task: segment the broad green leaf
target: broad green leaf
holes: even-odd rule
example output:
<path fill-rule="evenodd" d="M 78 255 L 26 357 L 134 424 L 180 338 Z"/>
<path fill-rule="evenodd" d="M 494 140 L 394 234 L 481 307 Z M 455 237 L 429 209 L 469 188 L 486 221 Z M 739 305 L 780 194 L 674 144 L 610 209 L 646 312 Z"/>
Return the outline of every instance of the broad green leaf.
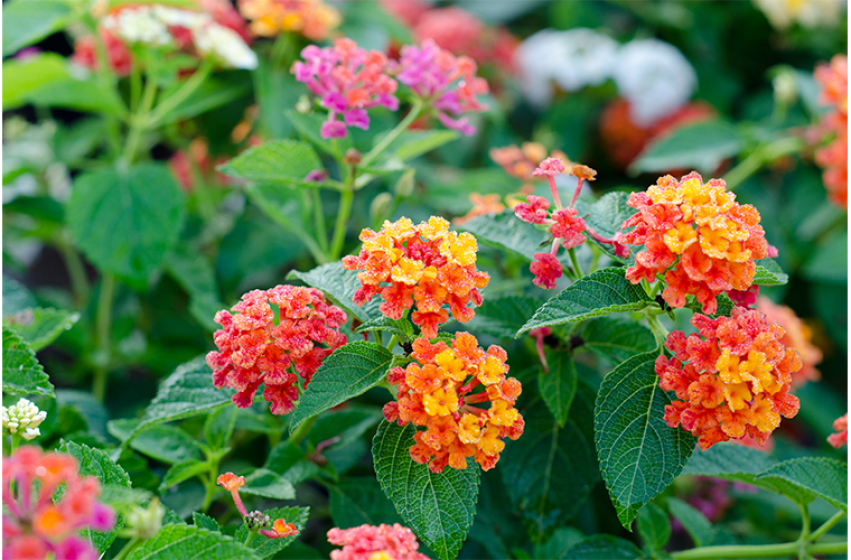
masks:
<path fill-rule="evenodd" d="M 724 316 L 729 317 L 735 305 L 728 295 L 725 293 L 721 293 L 716 296 L 717 309 L 715 313 L 710 316 L 714 318 Z M 702 304 L 698 302 L 694 295 L 688 294 L 686 298 L 686 307 L 697 313 L 703 314 L 703 308 Z"/>
<path fill-rule="evenodd" d="M 715 538 L 715 531 L 710 521 L 699 511 L 687 503 L 672 497 L 668 497 L 667 502 L 668 510 L 673 517 L 678 520 L 689 534 L 697 547 L 709 546 Z"/>
<path fill-rule="evenodd" d="M 215 450 L 223 449 L 228 443 L 234 431 L 237 413 L 239 409 L 235 407 L 226 407 L 214 411 L 209 414 L 204 426 L 204 430 L 205 440 L 208 446 Z"/>
<path fill-rule="evenodd" d="M 163 164 L 141 163 L 124 170 L 106 168 L 84 173 L 76 178 L 68 205 L 68 222 L 79 246 L 90 260 L 102 270 L 142 282 L 161 265 L 167 254 L 176 243 L 181 230 L 184 211 L 184 198 L 170 171 Z"/>
<path fill-rule="evenodd" d="M 120 117 L 125 110 L 124 105 L 113 88 L 104 88 L 95 78 L 79 79 L 68 77 L 35 89 L 27 94 L 24 98 L 26 102 L 37 106 L 56 107 L 87 112 L 99 112 Z"/>
<path fill-rule="evenodd" d="M 473 522 L 476 511 L 479 480 L 479 468 L 475 463 L 462 471 L 447 467 L 439 474 L 433 473 L 428 467 L 414 462 L 409 453 L 415 429 L 412 425 L 402 427 L 395 423 L 381 422 L 373 442 L 373 455 L 377 477 L 383 491 L 388 497 L 408 527 L 443 560 L 449 560 L 457 555 Z"/>
<path fill-rule="evenodd" d="M 295 498 L 295 490 L 292 484 L 285 478 L 279 474 L 263 468 L 256 470 L 245 478 L 246 485 L 240 490 L 245 493 L 260 496 L 266 498 L 280 500 L 290 500 Z"/>
<path fill-rule="evenodd" d="M 261 536 L 256 537 L 249 546 L 253 550 L 255 555 L 260 558 L 269 558 L 293 543 L 300 535 L 294 535 L 289 537 L 276 539 L 271 539 Z M 283 519 L 289 523 L 293 523 L 299 531 L 303 531 L 308 519 L 310 507 L 287 507 L 285 508 L 277 508 L 264 511 L 273 521 L 277 519 Z M 248 535 L 248 531 L 242 523 L 237 530 L 234 537 L 237 542 L 244 542 Z"/>
<path fill-rule="evenodd" d="M 805 504 L 817 498 L 821 498 L 837 508 L 847 511 L 848 477 L 848 465 L 844 462 L 822 457 L 805 457 L 784 461 L 768 469 L 757 477 L 756 482 L 760 487 L 780 493 L 799 503 Z"/>
<path fill-rule="evenodd" d="M 9 56 L 21 49 L 37 42 L 63 28 L 68 21 L 71 14 L 71 4 L 67 2 L 48 0 L 35 1 L 23 0 L 14 0 L 3 5 L 2 45 L 3 57 Z"/>
<path fill-rule="evenodd" d="M 36 358 L 34 351 L 24 342 L 19 335 L 4 326 L 2 330 L 3 338 L 3 367 L 2 386 L 4 394 L 15 395 L 34 395 L 54 396 L 54 388 L 43 368 Z"/>
<path fill-rule="evenodd" d="M 378 308 L 381 302 L 380 297 L 376 296 L 372 301 L 365 304 L 361 307 L 355 305 L 353 299 L 355 291 L 361 287 L 360 281 L 357 280 L 357 271 L 349 271 L 344 269 L 342 263 L 336 262 L 323 265 L 306 272 L 292 271 L 288 274 L 287 279 L 297 279 L 310 286 L 321 290 L 337 305 L 343 308 L 351 317 L 355 317 L 365 323 L 383 316 Z"/>
<path fill-rule="evenodd" d="M 191 118 L 250 94 L 250 88 L 247 80 L 243 79 L 245 72 L 237 71 L 230 71 L 207 77 L 189 96 L 157 119 L 156 127 Z"/>
<path fill-rule="evenodd" d="M 340 347 L 324 360 L 301 397 L 290 424 L 291 431 L 308 419 L 365 392 L 379 383 L 385 378 L 393 356 L 391 352 L 379 344 L 362 341 L 357 341 Z"/>
<path fill-rule="evenodd" d="M 257 125 L 265 138 L 286 138 L 294 136 L 293 124 L 288 117 L 291 107 L 295 106 L 303 92 L 302 87 L 287 68 L 277 68 L 271 62 L 261 57 L 257 68 L 251 74 L 254 84 L 254 92 L 259 110 Z M 316 135 L 319 130 L 318 125 Z"/>
<path fill-rule="evenodd" d="M 674 169 L 693 169 L 707 173 L 714 172 L 724 160 L 740 153 L 745 146 L 736 127 L 729 123 L 718 120 L 687 125 L 678 128 L 670 134 L 663 135 L 648 146 L 636 161 L 630 165 L 629 171 L 634 174 L 645 172 L 662 172 Z"/>
<path fill-rule="evenodd" d="M 647 558 L 632 542 L 609 535 L 593 535 L 582 540 L 570 549 L 564 557 L 573 560 L 639 560 Z"/>
<path fill-rule="evenodd" d="M 383 523 L 389 525 L 402 521 L 391 503 L 382 491 L 376 479 L 370 475 L 363 477 L 344 477 L 336 484 L 327 484 L 330 501 L 331 515 L 335 526 L 341 528 L 347 528 L 359 526 L 363 524 L 378 525 Z"/>
<path fill-rule="evenodd" d="M 731 443 L 718 443 L 707 449 L 693 454 L 684 468 L 681 474 L 713 477 L 752 484 L 755 482 L 756 476 L 767 470 L 775 464 L 765 453 L 758 450 Z"/>
<path fill-rule="evenodd" d="M 118 510 L 124 510 L 147 501 L 152 497 L 152 493 L 148 490 L 133 488 L 126 486 L 112 484 L 102 485 L 98 500 Z"/>
<path fill-rule="evenodd" d="M 238 540 L 217 532 L 213 532 L 201 527 L 187 525 L 183 523 L 167 524 L 152 538 L 142 542 L 133 549 L 127 556 L 127 560 L 187 560 L 191 559 L 218 560 L 255 560 L 259 558 L 254 552 L 242 546 Z"/>
<path fill-rule="evenodd" d="M 197 441 L 188 433 L 177 426 L 155 425 L 141 431 L 134 436 L 128 446 L 142 454 L 168 464 L 174 464 L 193 459 L 200 459 L 200 449 Z M 132 434 L 141 421 L 137 419 L 109 420 L 107 427 L 110 434 L 122 441 L 126 441 Z"/>
<path fill-rule="evenodd" d="M 500 249 L 511 251 L 531 261 L 535 253 L 549 250 L 546 246 L 553 239 L 547 232 L 539 230 L 532 225 L 521 221 L 512 212 L 505 212 L 501 214 L 489 214 L 476 217 L 460 226 L 459 229 L 472 233 L 479 242 Z"/>
<path fill-rule="evenodd" d="M 3 66 L 2 103 L 4 112 L 25 105 L 28 96 L 33 92 L 44 87 L 48 87 L 69 78 L 68 69 L 66 59 L 54 53 L 42 53 L 22 60 L 14 59 L 4 61 Z M 15 3 L 30 4 L 36 3 L 29 0 L 20 0 Z M 4 29 L 6 26 L 6 22 L 4 17 Z"/>
<path fill-rule="evenodd" d="M 343 447 L 358 439 L 368 430 L 377 424 L 383 417 L 380 407 L 369 407 L 354 405 L 349 405 L 343 409 L 329 412 L 318 418 L 308 437 L 308 442 L 315 446 L 323 442 L 327 443 L 325 450 Z"/>
<path fill-rule="evenodd" d="M 321 162 L 312 147 L 308 143 L 292 140 L 273 140 L 246 150 L 228 162 L 219 167 L 220 171 L 230 176 L 247 180 L 252 182 L 290 185 L 303 183 L 306 177 L 311 171 L 322 169 Z"/>
<path fill-rule="evenodd" d="M 215 312 L 228 307 L 220 301 L 218 288 L 213 267 L 206 258 L 188 245 L 181 243 L 172 250 L 166 257 L 164 266 L 166 270 L 191 297 L 190 313 L 193 309 L 193 304 L 200 310 L 204 310 L 204 315 L 194 317 L 208 330 L 217 330 L 219 326 L 214 321 Z"/>
<path fill-rule="evenodd" d="M 7 316 L 4 322 L 10 329 L 14 331 L 36 352 L 49 345 L 64 332 L 72 327 L 79 319 L 79 313 L 51 308 L 39 308 L 22 311 L 12 316 Z"/>
<path fill-rule="evenodd" d="M 284 441 L 272 448 L 267 458 L 264 468 L 280 474 L 294 485 L 299 483 L 313 476 L 320 470 L 314 461 L 307 460 L 306 452 L 300 447 L 288 441 Z"/>
<path fill-rule="evenodd" d="M 667 515 L 664 510 L 654 504 L 650 503 L 644 506 L 638 513 L 637 522 L 638 529 L 645 546 L 651 550 L 658 551 L 662 550 L 669 540 L 671 536 L 671 526 Z"/>
<path fill-rule="evenodd" d="M 576 366 L 570 353 L 564 351 L 558 352 L 547 350 L 546 354 L 549 372 L 545 372 L 542 367 L 538 375 L 538 385 L 541 396 L 560 427 L 564 428 L 577 388 L 577 373 Z"/>
<path fill-rule="evenodd" d="M 597 271 L 568 287 L 555 297 L 549 300 L 535 312 L 534 316 L 517 332 L 517 337 L 535 328 L 578 322 L 614 313 L 643 309 L 653 303 L 641 286 L 633 284 L 625 278 L 623 269 L 615 268 L 608 268 Z"/>
<path fill-rule="evenodd" d="M 209 472 L 210 468 L 210 463 L 206 461 L 202 461 L 193 459 L 188 460 L 171 466 L 164 476 L 159 488 L 161 494 L 170 488 L 195 477 Z"/>
<path fill-rule="evenodd" d="M 837 232 L 813 250 L 809 259 L 803 269 L 803 274 L 809 279 L 822 282 L 843 284 L 847 283 L 848 277 L 847 265 L 848 261 L 848 247 L 847 232 L 843 230 Z"/>
<path fill-rule="evenodd" d="M 581 199 L 577 201 L 576 207 L 579 211 L 579 215 L 584 217 L 587 225 L 600 235 L 611 240 L 621 229 L 622 223 L 635 214 L 637 210 L 627 205 L 628 193 L 619 191 L 606 194 L 591 205 Z M 623 258 L 615 255 L 612 244 L 598 243 L 592 236 L 587 235 L 589 242 L 594 243 L 610 257 L 623 263 Z"/>
<path fill-rule="evenodd" d="M 357 333 L 380 331 L 387 332 L 405 342 L 411 341 L 416 335 L 415 329 L 413 324 L 409 318 L 405 316 L 398 320 L 389 318 L 382 315 L 359 326 L 356 330 Z"/>
<path fill-rule="evenodd" d="M 327 116 L 321 115 L 317 113 L 300 113 L 290 109 L 283 112 L 300 134 L 316 146 L 328 154 L 334 156 L 335 154 L 331 141 L 322 138 L 320 132 L 323 122 L 327 120 Z M 344 154 L 352 145 L 351 135 L 347 135 L 346 138 L 337 140 L 337 146 L 340 154 Z"/>
<path fill-rule="evenodd" d="M 789 278 L 787 274 L 783 272 L 777 263 L 772 259 L 767 258 L 756 261 L 756 271 L 753 279 L 753 283 L 762 286 L 772 286 L 783 285 L 787 283 Z"/>
<path fill-rule="evenodd" d="M 17 281 L 4 273 L 2 276 L 2 308 L 3 316 L 5 317 L 30 308 L 38 307 L 38 303 L 33 295 L 27 288 Z"/>
<path fill-rule="evenodd" d="M 408 130 L 404 132 L 388 146 L 388 151 L 394 153 L 395 157 L 402 161 L 406 161 L 412 159 L 429 152 L 460 137 L 458 132 L 450 130 L 437 130 L 415 131 Z M 382 137 L 377 137 L 376 142 L 380 141 Z"/>
<path fill-rule="evenodd" d="M 522 411 L 525 422 L 524 435 L 516 441 L 507 441 L 497 468 L 501 470 L 507 493 L 515 510 L 520 512 L 530 535 L 535 542 L 544 543 L 554 528 L 562 525 L 575 515 L 599 478 L 593 448 L 593 391 L 585 383 L 580 383 L 565 426 L 561 428 L 537 398 L 526 402 L 526 407 Z"/>
<path fill-rule="evenodd" d="M 216 532 L 220 532 L 221 528 L 217 520 L 209 516 L 199 512 L 193 512 L 192 516 L 193 520 L 193 524 L 198 527 L 211 531 Z"/>
<path fill-rule="evenodd" d="M 601 317 L 587 322 L 579 333 L 583 342 L 581 348 L 586 348 L 616 363 L 624 361 L 635 355 L 651 351 L 656 347 L 654 336 L 648 328 L 631 319 L 623 317 Z"/>
<path fill-rule="evenodd" d="M 526 295 L 517 295 L 490 299 L 485 299 L 482 305 L 476 309 L 476 313 L 473 319 L 467 324 L 470 331 L 489 335 L 498 338 L 512 338 L 519 329 L 531 318 L 534 313 L 543 303 L 542 299 Z"/>
<path fill-rule="evenodd" d="M 691 434 L 680 428 L 670 428 L 664 420 L 664 409 L 672 400 L 660 387 L 654 366 L 657 355 L 652 352 L 636 356 L 624 362 L 605 377 L 598 393 L 595 415 L 595 437 L 601 473 L 618 512 L 621 523 L 628 529 L 639 506 L 649 501 L 665 489 L 680 473 L 694 449 L 696 441 Z"/>
<path fill-rule="evenodd" d="M 566 557 L 566 553 L 584 537 L 583 533 L 579 530 L 573 527 L 562 527 L 555 530 L 551 538 L 543 545 L 535 545 L 533 557 L 536 560 L 544 560 L 561 559 Z"/>

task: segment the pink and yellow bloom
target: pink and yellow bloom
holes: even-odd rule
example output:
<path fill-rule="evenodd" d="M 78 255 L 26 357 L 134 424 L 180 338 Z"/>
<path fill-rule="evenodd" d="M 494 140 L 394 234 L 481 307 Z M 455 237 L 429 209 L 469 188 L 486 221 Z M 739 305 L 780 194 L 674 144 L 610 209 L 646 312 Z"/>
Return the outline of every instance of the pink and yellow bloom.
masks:
<path fill-rule="evenodd" d="M 428 557 L 417 551 L 419 544 L 415 536 L 411 530 L 397 523 L 391 526 L 383 524 L 378 526 L 364 525 L 347 529 L 332 528 L 327 534 L 328 542 L 343 548 L 332 551 L 330 555 L 331 560 L 428 560 Z"/>

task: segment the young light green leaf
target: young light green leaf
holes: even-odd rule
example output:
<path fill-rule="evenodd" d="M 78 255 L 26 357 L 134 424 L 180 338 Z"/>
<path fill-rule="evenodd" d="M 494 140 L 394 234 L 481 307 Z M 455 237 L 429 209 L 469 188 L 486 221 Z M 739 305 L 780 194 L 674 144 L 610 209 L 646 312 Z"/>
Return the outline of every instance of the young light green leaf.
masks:
<path fill-rule="evenodd" d="M 4 77 L 2 88 L 2 106 L 4 111 L 14 109 L 25 104 L 29 95 L 40 89 L 50 87 L 69 78 L 67 59 L 55 53 L 41 53 L 22 59 L 10 59 L 3 62 L 2 73 Z M 18 0 L 17 4 L 34 4 L 28 0 Z M 5 29 L 7 22 L 4 16 L 4 43 L 5 41 Z"/>
<path fill-rule="evenodd" d="M 51 308 L 44 308 L 39 307 L 22 311 L 4 318 L 4 323 L 19 335 L 29 345 L 32 350 L 37 352 L 52 343 L 64 332 L 72 327 L 79 319 L 79 313 Z"/>
<path fill-rule="evenodd" d="M 609 535 L 593 535 L 582 540 L 570 549 L 564 557 L 573 560 L 642 560 L 646 558 L 645 554 L 629 541 Z"/>
<path fill-rule="evenodd" d="M 210 469 L 210 463 L 206 461 L 202 461 L 193 459 L 188 460 L 171 466 L 164 476 L 159 488 L 161 494 L 170 488 L 195 477 L 207 473 Z"/>
<path fill-rule="evenodd" d="M 551 241 L 552 237 L 547 232 L 536 229 L 533 225 L 521 221 L 512 212 L 505 212 L 501 214 L 489 214 L 476 217 L 460 226 L 459 229 L 472 233 L 479 242 L 501 249 L 513 252 L 531 261 L 534 254 L 545 250 L 544 245 Z"/>
<path fill-rule="evenodd" d="M 656 346 L 653 334 L 648 328 L 630 319 L 622 317 L 601 317 L 587 322 L 579 333 L 583 343 L 579 348 L 588 349 L 602 356 L 616 364 L 626 360 L 633 356 L 653 350 Z"/>
<path fill-rule="evenodd" d="M 377 480 L 373 477 L 345 477 L 335 484 L 327 484 L 330 500 L 331 515 L 335 526 L 341 528 L 347 528 L 359 526 L 363 524 L 378 525 L 383 523 L 390 525 L 403 521 L 396 512 L 392 504 L 382 492 Z"/>
<path fill-rule="evenodd" d="M 311 146 L 304 142 L 292 140 L 273 140 L 246 150 L 228 162 L 219 167 L 220 171 L 232 177 L 244 179 L 252 182 L 291 185 L 304 183 L 307 176 L 311 171 L 322 169 L 321 161 Z"/>
<path fill-rule="evenodd" d="M 221 528 L 217 520 L 205 514 L 198 512 L 193 512 L 192 516 L 193 518 L 193 524 L 198 527 L 214 532 L 220 532 Z"/>
<path fill-rule="evenodd" d="M 644 546 L 654 551 L 661 551 L 671 537 L 671 526 L 665 511 L 655 504 L 650 503 L 645 505 L 639 510 L 637 520 L 638 530 L 644 542 Z"/>
<path fill-rule="evenodd" d="M 640 310 L 654 303 L 640 285 L 635 285 L 625 278 L 623 268 L 607 268 L 595 272 L 570 286 L 555 297 L 549 300 L 535 312 L 534 316 L 517 332 L 517 337 L 535 328 L 565 324 L 625 311 Z"/>
<path fill-rule="evenodd" d="M 186 560 L 193 558 L 208 560 L 232 560 L 237 558 L 241 560 L 256 560 L 260 559 L 254 552 L 242 546 L 237 540 L 217 532 L 212 532 L 207 529 L 182 523 L 167 524 L 152 538 L 145 541 L 136 546 L 127 556 L 127 560 Z"/>
<path fill-rule="evenodd" d="M 204 428 L 205 440 L 208 446 L 214 450 L 219 450 L 226 447 L 234 430 L 238 409 L 235 407 L 224 407 L 210 413 L 205 423 Z"/>
<path fill-rule="evenodd" d="M 93 76 L 82 79 L 70 76 L 45 86 L 40 87 L 29 92 L 25 97 L 26 102 L 37 106 L 50 107 L 56 107 L 84 112 L 99 112 L 119 117 L 125 110 L 122 101 L 113 88 L 104 88 Z"/>
<path fill-rule="evenodd" d="M 2 47 L 3 56 L 6 57 L 27 46 L 35 43 L 61 29 L 67 22 L 71 13 L 71 4 L 63 1 L 45 0 L 35 2 L 24 0 L 16 0 L 3 4 Z"/>
<path fill-rule="evenodd" d="M 428 467 L 414 462 L 409 453 L 409 448 L 412 444 L 415 427 L 411 425 L 402 427 L 395 423 L 381 422 L 373 441 L 373 455 L 377 477 L 383 491 L 388 497 L 408 527 L 443 560 L 454 558 L 463 544 L 475 516 L 479 482 L 479 467 L 474 464 L 463 470 L 446 468 L 439 474 L 433 473 Z"/>
<path fill-rule="evenodd" d="M 701 547 L 710 545 L 714 539 L 715 531 L 710 521 L 699 511 L 687 503 L 673 497 L 668 497 L 667 502 L 668 510 L 673 517 L 679 521 L 692 538 L 696 547 Z"/>
<path fill-rule="evenodd" d="M 546 354 L 549 372 L 541 370 L 538 375 L 538 385 L 541 396 L 561 429 L 564 427 L 577 389 L 577 373 L 576 366 L 570 353 L 563 351 L 559 352 L 549 351 Z"/>
<path fill-rule="evenodd" d="M 246 485 L 241 490 L 242 492 L 271 499 L 282 500 L 290 500 L 295 498 L 295 490 L 292 484 L 285 478 L 279 474 L 266 469 L 261 468 L 256 470 L 245 478 Z"/>
<path fill-rule="evenodd" d="M 543 303 L 542 299 L 526 295 L 516 295 L 484 300 L 483 304 L 476 309 L 476 314 L 466 327 L 472 332 L 485 334 L 498 338 L 512 338 L 517 332 Z"/>
<path fill-rule="evenodd" d="M 175 244 L 182 227 L 185 200 L 171 172 L 163 164 L 141 163 L 126 170 L 107 168 L 86 172 L 76 178 L 67 210 L 69 225 L 80 247 L 89 259 L 101 269 L 130 279 L 144 282 L 151 273 L 161 265 L 166 255 Z"/>
<path fill-rule="evenodd" d="M 3 339 L 2 350 L 3 364 L 2 387 L 4 393 L 12 395 L 34 395 L 54 396 L 54 388 L 43 368 L 36 358 L 34 351 L 24 342 L 19 335 L 3 326 L 2 331 Z"/>
<path fill-rule="evenodd" d="M 762 286 L 773 286 L 788 284 L 788 274 L 784 273 L 778 264 L 772 259 L 767 258 L 756 261 L 756 271 L 753 279 L 753 283 Z"/>
<path fill-rule="evenodd" d="M 287 279 L 298 279 L 310 286 L 321 290 L 337 305 L 344 309 L 347 313 L 365 323 L 383 316 L 378 308 L 382 300 L 378 297 L 360 307 L 353 303 L 354 292 L 362 286 L 357 279 L 357 272 L 345 270 L 341 262 L 334 262 L 317 267 L 307 272 L 292 271 L 288 274 Z"/>
<path fill-rule="evenodd" d="M 717 169 L 724 160 L 740 153 L 745 145 L 735 125 L 722 121 L 716 120 L 682 126 L 670 134 L 664 135 L 652 142 L 629 168 L 630 173 L 635 174 L 643 172 L 659 172 L 675 169 L 695 169 L 701 172 L 709 173 Z"/>
<path fill-rule="evenodd" d="M 357 341 L 340 347 L 324 360 L 300 399 L 290 424 L 291 431 L 308 419 L 365 392 L 379 383 L 385 378 L 393 356 L 390 351 L 378 344 L 362 341 Z"/>
<path fill-rule="evenodd" d="M 269 558 L 290 545 L 297 539 L 299 535 L 294 535 L 289 537 L 275 539 L 271 539 L 261 536 L 256 537 L 249 546 L 259 558 Z M 263 512 L 270 517 L 273 522 L 277 519 L 283 519 L 289 523 L 293 523 L 299 531 L 303 531 L 308 519 L 310 507 L 287 507 L 285 508 L 274 508 Z M 239 542 L 244 542 L 249 534 L 243 523 L 237 530 L 234 539 Z"/>
<path fill-rule="evenodd" d="M 437 130 L 415 131 L 408 130 L 404 132 L 395 140 L 391 144 L 388 148 L 400 161 L 406 161 L 427 153 L 460 137 L 458 132 L 450 130 Z M 375 139 L 380 142 L 380 136 Z"/>
<path fill-rule="evenodd" d="M 601 473 L 611 496 L 619 509 L 619 517 L 622 524 L 629 529 L 638 506 L 649 501 L 665 489 L 681 471 L 695 448 L 696 439 L 683 429 L 669 427 L 664 419 L 664 409 L 672 400 L 659 386 L 659 379 L 654 370 L 656 352 L 636 356 L 624 362 L 605 377 L 598 393 L 595 415 L 595 437 Z"/>

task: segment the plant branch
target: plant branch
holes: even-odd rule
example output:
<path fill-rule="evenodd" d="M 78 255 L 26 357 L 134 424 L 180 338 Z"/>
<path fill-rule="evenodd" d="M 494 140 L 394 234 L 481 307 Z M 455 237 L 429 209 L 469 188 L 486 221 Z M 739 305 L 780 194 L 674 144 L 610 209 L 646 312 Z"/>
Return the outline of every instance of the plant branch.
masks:
<path fill-rule="evenodd" d="M 92 391 L 96 400 L 102 403 L 105 399 L 109 368 L 111 361 L 111 334 L 112 312 L 115 284 L 115 277 L 110 274 L 105 274 L 102 278 L 99 295 L 95 323 L 97 347 Z"/>
<path fill-rule="evenodd" d="M 840 510 L 813 532 L 810 536 L 810 540 L 814 542 L 825 534 L 838 523 L 847 515 L 844 511 Z"/>
<path fill-rule="evenodd" d="M 392 130 L 374 147 L 364 156 L 359 165 L 361 169 L 367 168 L 388 146 L 418 118 L 422 110 L 423 105 L 421 100 L 415 100 L 409 112 L 403 120 Z"/>

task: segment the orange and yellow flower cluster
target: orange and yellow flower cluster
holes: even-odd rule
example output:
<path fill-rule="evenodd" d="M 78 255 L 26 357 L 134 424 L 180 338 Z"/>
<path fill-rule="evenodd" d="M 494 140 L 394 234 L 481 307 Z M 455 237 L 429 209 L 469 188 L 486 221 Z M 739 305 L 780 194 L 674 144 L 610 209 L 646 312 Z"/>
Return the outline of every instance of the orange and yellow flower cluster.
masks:
<path fill-rule="evenodd" d="M 738 205 L 733 194 L 727 191 L 723 180 L 711 179 L 705 184 L 699 174 L 692 172 L 678 181 L 671 176 L 662 177 L 644 193 L 632 193 L 627 203 L 639 212 L 623 223 L 622 228 L 635 228 L 618 239 L 622 243 L 645 246 L 635 257 L 635 265 L 627 269 L 626 277 L 637 285 L 643 278 L 652 283 L 659 276 L 663 276 L 667 286 L 662 295 L 671 307 L 684 307 L 687 294 L 693 294 L 701 304 L 704 313 L 713 313 L 717 310 L 716 295 L 728 290 L 747 290 L 751 286 L 756 268 L 754 261 L 768 256 L 769 247 L 760 223 L 760 214 L 752 205 Z"/>
<path fill-rule="evenodd" d="M 825 64 L 818 67 L 815 72 L 815 78 L 822 89 L 821 102 L 831 107 L 832 111 L 825 116 L 820 126 L 822 133 L 832 137 L 830 143 L 816 152 L 815 157 L 817 163 L 824 169 L 823 181 L 831 200 L 843 208 L 847 208 L 848 174 L 848 110 L 847 87 L 848 61 L 846 55 L 836 55 L 829 65 Z"/>
<path fill-rule="evenodd" d="M 700 333 L 687 336 L 681 331 L 674 331 L 667 337 L 666 346 L 676 357 L 659 356 L 654 369 L 661 379 L 661 389 L 676 392 L 678 399 L 665 407 L 665 419 L 670 427 L 681 426 L 699 438 L 698 442 L 703 450 L 718 442 L 750 436 L 760 445 L 764 445 L 769 436 L 779 425 L 781 415 L 790 418 L 795 416 L 800 406 L 797 398 L 788 393 L 793 373 L 801 369 L 801 359 L 797 352 L 783 345 L 784 329 L 777 324 L 769 325 L 764 315 L 758 311 L 735 307 L 731 316 L 714 319 L 696 313 L 690 322 Z"/>
<path fill-rule="evenodd" d="M 417 361 L 404 368 L 396 367 L 390 370 L 387 381 L 398 386 L 398 401 L 385 404 L 384 415 L 388 421 L 396 421 L 401 425 L 413 424 L 426 427 L 426 431 L 417 431 L 414 437 L 415 443 L 410 449 L 411 457 L 420 464 L 427 464 L 433 472 L 440 473 L 446 465 L 463 470 L 467 465 L 466 457 L 474 457 L 485 471 L 495 466 L 505 445 L 502 440 L 506 437 L 516 440 L 523 432 L 524 420 L 514 406 L 522 388 L 520 382 L 507 376 L 506 352 L 499 346 L 491 346 L 486 352 L 478 346 L 477 338 L 465 332 L 455 334 L 451 347 L 442 341 L 432 344 L 422 337 L 413 343 L 412 357 Z M 486 409 L 472 405 L 490 401 L 490 407 Z M 481 385 L 484 391 L 472 392 Z"/>
<path fill-rule="evenodd" d="M 420 327 L 424 336 L 430 339 L 436 337 L 438 325 L 448 321 L 449 313 L 442 305 L 447 304 L 453 317 L 461 322 L 469 321 L 476 314 L 468 304 L 481 305 L 482 299 L 480 292 L 489 282 L 489 274 L 476 270 L 477 242 L 468 232 L 459 234 L 448 230 L 449 222 L 440 217 L 431 217 L 428 221 L 415 226 L 409 219 L 403 218 L 393 223 L 386 221 L 379 233 L 365 228 L 359 236 L 364 245 L 358 256 L 347 256 L 342 260 L 346 270 L 360 270 L 357 277 L 363 286 L 355 292 L 354 302 L 360 306 L 380 294 L 384 301 L 379 308 L 389 318 L 398 319 L 416 303 L 417 310 L 412 313 L 412 321 Z"/>
<path fill-rule="evenodd" d="M 282 32 L 294 32 L 302 35 L 314 41 L 320 41 L 326 38 L 330 30 L 338 26 L 342 20 L 338 11 L 321 0 L 239 0 L 239 10 L 242 15 L 251 22 L 250 27 L 251 32 L 258 36 L 265 37 L 274 36 Z"/>
<path fill-rule="evenodd" d="M 756 304 L 756 309 L 765 314 L 767 319 L 771 323 L 776 323 L 783 327 L 786 333 L 781 341 L 785 346 L 795 348 L 801 357 L 802 363 L 802 368 L 794 374 L 792 383 L 795 388 L 809 381 L 818 381 L 822 376 L 816 367 L 822 360 L 823 355 L 821 350 L 812 343 L 813 338 L 812 329 L 799 318 L 792 309 L 784 305 L 779 305 L 764 297 L 760 297 Z"/>

